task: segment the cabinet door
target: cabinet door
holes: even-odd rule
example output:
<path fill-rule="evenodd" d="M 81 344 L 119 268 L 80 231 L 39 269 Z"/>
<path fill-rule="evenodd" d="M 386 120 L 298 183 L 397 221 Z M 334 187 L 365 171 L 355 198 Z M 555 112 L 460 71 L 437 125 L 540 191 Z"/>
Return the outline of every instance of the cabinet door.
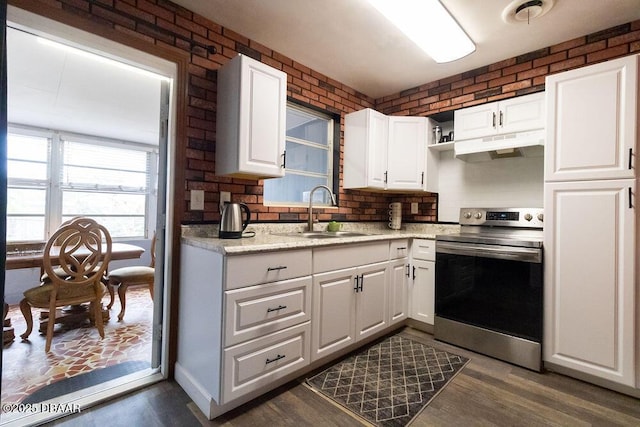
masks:
<path fill-rule="evenodd" d="M 540 129 L 545 128 L 545 92 L 541 92 L 533 94 L 514 98 L 499 102 L 498 107 L 498 133 L 508 133 Z"/>
<path fill-rule="evenodd" d="M 355 332 L 356 328 L 355 315 L 355 301 L 356 295 L 355 290 L 356 268 L 348 269 L 313 275 L 313 300 L 312 323 L 312 360 L 316 360 L 322 357 L 347 346 L 356 340 Z"/>
<path fill-rule="evenodd" d="M 637 137 L 638 55 L 606 62 L 550 76 L 546 80 L 547 104 L 547 123 L 545 153 L 545 180 L 552 181 L 595 179 L 611 179 L 635 177 L 637 164 L 636 141 Z"/>
<path fill-rule="evenodd" d="M 390 271 L 389 276 L 389 325 L 400 322 L 408 317 L 408 278 L 407 274 L 409 267 L 407 258 L 401 258 L 389 263 L 389 267 Z"/>
<path fill-rule="evenodd" d="M 242 70 L 241 89 L 242 105 L 240 113 L 239 155 L 240 169 L 252 172 L 264 177 L 284 177 L 283 157 L 285 146 L 286 105 L 286 75 L 280 71 L 256 61 L 248 61 Z"/>
<path fill-rule="evenodd" d="M 388 118 L 384 115 L 375 111 L 371 111 L 368 120 L 368 130 L 367 161 L 368 165 L 367 170 L 367 187 L 384 189 L 387 183 L 388 145 Z"/>
<path fill-rule="evenodd" d="M 388 302 L 388 284 L 387 273 L 388 261 L 367 266 L 359 267 L 357 273 L 360 277 L 361 288 L 356 297 L 356 341 L 380 331 L 388 326 L 388 316 L 387 312 Z"/>
<path fill-rule="evenodd" d="M 462 109 L 454 111 L 454 132 L 456 141 L 479 138 L 496 134 L 498 116 L 497 103 L 493 102 L 472 107 Z"/>
<path fill-rule="evenodd" d="M 344 146 L 344 179 L 343 184 L 344 188 L 369 188 L 384 189 L 386 184 L 388 127 L 388 120 L 386 116 L 372 109 L 365 109 L 345 115 Z"/>
<path fill-rule="evenodd" d="M 216 174 L 240 177 L 284 177 L 283 158 L 285 146 L 286 106 L 286 73 L 243 55 L 238 55 L 220 68 L 218 73 L 216 135 Z"/>
<path fill-rule="evenodd" d="M 410 311 L 409 316 L 413 319 L 432 325 L 434 324 L 435 288 L 435 261 L 415 260 L 415 258 L 412 262 L 409 296 Z"/>
<path fill-rule="evenodd" d="M 635 206 L 636 180 L 612 180 L 546 184 L 545 192 L 545 287 L 544 360 L 565 367 L 622 384 L 635 386 L 635 346 L 636 280 L 635 276 L 636 250 L 635 246 L 637 207 L 630 207 L 629 197 L 632 193 Z"/>
<path fill-rule="evenodd" d="M 394 190 L 423 190 L 426 168 L 427 124 L 427 119 L 423 117 L 399 117 L 393 116 L 389 118 L 388 162 L 387 189 Z"/>

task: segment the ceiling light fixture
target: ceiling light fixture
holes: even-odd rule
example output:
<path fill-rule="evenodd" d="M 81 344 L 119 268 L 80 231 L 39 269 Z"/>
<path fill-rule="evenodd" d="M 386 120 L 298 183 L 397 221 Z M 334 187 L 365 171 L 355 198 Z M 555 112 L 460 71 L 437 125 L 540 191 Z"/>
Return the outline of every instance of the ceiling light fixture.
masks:
<path fill-rule="evenodd" d="M 368 0 L 373 6 L 396 26 L 408 37 L 422 49 L 436 62 L 443 63 L 459 59 L 471 53 L 476 49 L 473 42 L 441 3 L 437 0 Z"/>

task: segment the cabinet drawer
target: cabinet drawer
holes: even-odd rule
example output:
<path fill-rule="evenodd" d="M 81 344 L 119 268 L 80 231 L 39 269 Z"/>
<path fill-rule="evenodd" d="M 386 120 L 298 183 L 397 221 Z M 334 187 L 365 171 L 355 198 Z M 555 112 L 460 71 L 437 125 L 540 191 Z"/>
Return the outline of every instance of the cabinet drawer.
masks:
<path fill-rule="evenodd" d="M 402 239 L 398 240 L 394 240 L 390 241 L 389 246 L 390 250 L 389 251 L 389 259 L 397 259 L 407 257 L 409 254 L 409 243 L 408 239 Z"/>
<path fill-rule="evenodd" d="M 343 246 L 336 246 L 314 249 L 313 256 L 313 272 L 316 273 L 342 269 L 388 260 L 389 252 L 389 243 L 385 241 L 372 243 L 347 245 Z"/>
<path fill-rule="evenodd" d="M 242 288 L 225 292 L 225 346 L 234 345 L 247 340 L 255 338 L 310 320 L 311 292 L 311 276 L 284 281 Z"/>
<path fill-rule="evenodd" d="M 305 250 L 283 251 L 226 257 L 226 284 L 225 289 L 235 289 L 247 286 L 305 276 L 311 274 L 311 265 L 312 253 L 310 249 Z"/>
<path fill-rule="evenodd" d="M 412 259 L 419 259 L 433 261 L 435 260 L 435 240 L 425 239 L 413 239 L 412 246 Z"/>
<path fill-rule="evenodd" d="M 245 394 L 267 385 L 309 364 L 310 348 L 310 321 L 306 323 L 265 336 L 224 350 L 223 383 L 223 403 L 226 403 Z"/>

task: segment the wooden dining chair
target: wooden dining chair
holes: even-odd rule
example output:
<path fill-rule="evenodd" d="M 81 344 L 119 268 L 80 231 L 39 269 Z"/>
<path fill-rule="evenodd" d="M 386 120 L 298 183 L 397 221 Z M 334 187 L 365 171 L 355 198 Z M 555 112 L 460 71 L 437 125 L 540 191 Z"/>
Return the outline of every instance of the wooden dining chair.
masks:
<path fill-rule="evenodd" d="M 104 338 L 104 332 L 101 301 L 106 289 L 102 279 L 111 256 L 112 240 L 108 230 L 93 219 L 82 217 L 73 220 L 59 228 L 48 241 L 44 249 L 43 260 L 44 270 L 48 280 L 24 292 L 24 298 L 19 304 L 27 324 L 27 330 L 21 336 L 22 340 L 27 340 L 32 331 L 33 323 L 31 307 L 49 309 L 49 318 L 47 326 L 45 352 L 50 350 L 55 323 L 56 309 L 63 306 L 89 303 L 95 319 L 95 325 L 101 337 Z M 56 258 L 52 251 L 52 246 L 60 250 Z M 56 273 L 56 268 L 62 269 L 65 274 L 61 275 Z"/>
<path fill-rule="evenodd" d="M 156 232 L 154 234 L 151 243 L 151 261 L 150 266 L 131 266 L 119 268 L 108 272 L 108 277 L 109 291 L 111 295 L 111 299 L 107 309 L 111 308 L 114 302 L 114 290 L 117 286 L 121 309 L 117 319 L 121 322 L 125 314 L 126 304 L 126 292 L 129 286 L 138 285 L 148 285 L 149 290 L 152 301 L 154 296 L 155 260 Z"/>

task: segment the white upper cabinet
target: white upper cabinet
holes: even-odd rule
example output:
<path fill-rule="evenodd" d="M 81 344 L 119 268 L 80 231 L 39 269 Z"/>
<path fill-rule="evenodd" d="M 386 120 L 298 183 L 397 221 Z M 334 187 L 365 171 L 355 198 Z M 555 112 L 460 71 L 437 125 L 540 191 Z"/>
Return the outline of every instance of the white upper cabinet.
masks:
<path fill-rule="evenodd" d="M 606 62 L 550 76 L 546 78 L 547 106 L 547 131 L 545 155 L 545 181 L 634 178 L 637 162 L 636 141 L 637 137 L 638 59 L 637 55 Z"/>
<path fill-rule="evenodd" d="M 429 135 L 427 131 L 429 120 L 423 117 L 399 116 L 386 116 L 371 109 L 366 109 L 345 115 L 344 158 L 344 188 L 363 188 L 384 190 L 413 191 L 437 191 L 437 160 L 426 149 Z"/>
<path fill-rule="evenodd" d="M 388 133 L 388 117 L 372 109 L 365 109 L 345 115 L 344 148 L 344 188 L 361 188 L 384 189 L 386 185 Z"/>
<path fill-rule="evenodd" d="M 216 165 L 215 170 L 217 175 L 254 178 L 284 177 L 287 74 L 244 55 L 238 55 L 219 69 L 217 91 Z"/>
<path fill-rule="evenodd" d="M 456 141 L 479 138 L 517 132 L 539 129 L 543 129 L 545 125 L 545 116 L 544 112 L 545 102 L 545 94 L 541 92 L 528 95 L 457 110 L 454 114 L 454 132 Z"/>
<path fill-rule="evenodd" d="M 399 116 L 389 116 L 389 124 L 387 178 L 387 188 L 399 190 L 424 190 L 427 167 L 426 163 L 427 127 L 427 119 L 423 117 Z"/>

